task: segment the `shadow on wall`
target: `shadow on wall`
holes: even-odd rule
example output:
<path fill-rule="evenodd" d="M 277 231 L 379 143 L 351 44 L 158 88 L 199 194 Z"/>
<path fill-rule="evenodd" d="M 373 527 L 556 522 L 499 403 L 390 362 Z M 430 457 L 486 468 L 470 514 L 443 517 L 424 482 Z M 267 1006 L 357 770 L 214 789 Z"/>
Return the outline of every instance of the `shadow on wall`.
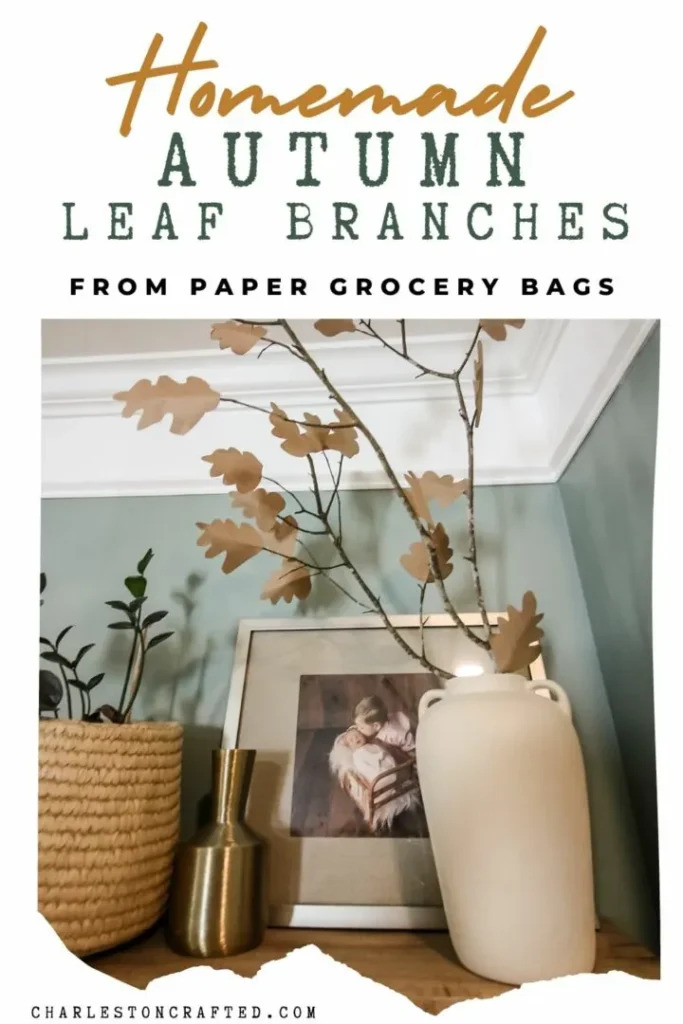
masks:
<path fill-rule="evenodd" d="M 175 630 L 174 644 L 161 651 L 147 680 L 146 709 L 149 717 L 175 720 L 185 723 L 194 723 L 205 686 L 207 671 L 216 642 L 209 636 L 201 639 L 201 653 L 196 653 L 200 642 L 201 630 L 196 629 L 195 614 L 199 604 L 200 590 L 205 581 L 205 576 L 191 572 L 187 577 L 183 587 L 172 591 L 171 598 L 180 609 L 181 615 L 180 626 Z"/>

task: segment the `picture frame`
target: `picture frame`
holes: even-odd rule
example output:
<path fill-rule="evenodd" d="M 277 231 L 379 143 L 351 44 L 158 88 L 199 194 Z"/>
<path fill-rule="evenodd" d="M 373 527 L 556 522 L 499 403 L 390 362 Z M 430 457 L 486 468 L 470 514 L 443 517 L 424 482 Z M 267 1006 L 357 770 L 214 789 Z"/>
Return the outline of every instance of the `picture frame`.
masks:
<path fill-rule="evenodd" d="M 325 821 L 308 810 L 308 797 L 301 799 L 298 790 L 302 767 L 295 775 L 304 693 L 313 693 L 315 704 L 321 687 L 329 693 L 331 685 L 341 696 L 333 703 L 338 717 L 346 689 L 357 697 L 364 678 L 375 692 L 380 683 L 409 694 L 414 681 L 421 694 L 439 683 L 401 651 L 380 616 L 240 620 L 221 745 L 256 748 L 257 754 L 248 813 L 249 824 L 266 839 L 271 850 L 269 924 L 274 927 L 415 930 L 446 930 L 446 924 L 426 831 L 393 835 L 393 831 L 370 832 L 376 811 L 357 798 L 358 820 L 364 818 L 364 835 L 350 834 L 345 820 L 340 833 L 330 832 Z M 471 661 L 459 665 L 464 675 L 487 670 L 486 653 L 468 639 L 447 614 L 426 615 L 421 627 L 419 615 L 390 615 L 391 624 L 407 638 L 423 631 L 427 653 L 431 646 Z M 318 757 L 318 791 L 324 775 L 337 804 L 342 800 L 327 763 Z M 540 683 L 547 678 L 541 653 L 528 670 L 528 678 Z M 484 628 L 480 613 L 461 614 L 464 623 L 475 630 Z M 417 822 L 421 805 L 418 792 L 410 811 Z M 384 771 L 390 782 L 405 778 L 403 772 Z M 492 624 L 505 617 L 505 613 L 489 612 Z M 415 713 L 418 691 L 411 706 L 411 723 L 415 726 Z M 410 785 L 403 784 L 400 791 L 408 802 Z M 541 688 L 535 691 L 552 700 L 550 692 Z M 337 738 L 345 730 L 337 724 Z M 314 730 L 304 735 L 323 735 Z"/>

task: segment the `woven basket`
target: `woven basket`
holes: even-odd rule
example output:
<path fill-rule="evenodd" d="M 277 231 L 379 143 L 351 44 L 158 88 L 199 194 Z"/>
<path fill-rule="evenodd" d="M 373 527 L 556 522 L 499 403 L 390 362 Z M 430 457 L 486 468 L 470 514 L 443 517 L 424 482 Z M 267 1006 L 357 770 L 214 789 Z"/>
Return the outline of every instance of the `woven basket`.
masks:
<path fill-rule="evenodd" d="M 38 907 L 70 951 L 82 956 L 116 946 L 144 932 L 160 918 L 166 902 L 179 826 L 182 727 L 176 723 L 140 723 L 113 725 L 52 720 L 40 722 L 39 792 Z"/>

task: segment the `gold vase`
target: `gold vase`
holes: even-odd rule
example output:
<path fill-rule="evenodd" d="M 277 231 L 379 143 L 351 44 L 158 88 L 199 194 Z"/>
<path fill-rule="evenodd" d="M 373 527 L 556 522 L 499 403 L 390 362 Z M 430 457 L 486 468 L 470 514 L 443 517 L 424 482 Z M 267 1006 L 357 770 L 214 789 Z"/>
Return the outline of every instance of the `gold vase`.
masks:
<path fill-rule="evenodd" d="M 170 897 L 168 919 L 169 942 L 177 952 L 197 957 L 216 957 L 229 956 L 255 947 L 262 941 L 267 918 L 265 843 L 246 824 L 244 819 L 256 751 L 244 749 L 218 749 L 212 753 L 212 821 L 190 841 L 181 845 L 177 853 Z"/>

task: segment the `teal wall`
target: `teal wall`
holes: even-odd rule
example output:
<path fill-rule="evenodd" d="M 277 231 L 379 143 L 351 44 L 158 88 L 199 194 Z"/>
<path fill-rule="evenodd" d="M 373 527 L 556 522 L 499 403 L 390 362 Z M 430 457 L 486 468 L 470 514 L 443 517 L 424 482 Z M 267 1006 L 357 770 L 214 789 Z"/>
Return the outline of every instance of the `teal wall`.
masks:
<path fill-rule="evenodd" d="M 150 569 L 150 606 L 170 608 L 169 623 L 178 636 L 150 654 L 149 671 L 137 710 L 138 717 L 177 718 L 187 724 L 184 783 L 184 832 L 194 828 L 198 800 L 208 789 L 209 748 L 218 743 L 226 704 L 237 624 L 240 617 L 353 614 L 358 609 L 324 581 L 304 607 L 263 604 L 258 595 L 268 570 L 267 555 L 254 559 L 228 578 L 196 545 L 196 521 L 227 515 L 224 496 L 46 500 L 43 504 L 43 568 L 49 579 L 42 614 L 42 632 L 52 637 L 64 625 L 78 623 L 77 642 L 99 641 L 90 659 L 92 669 L 108 672 L 100 694 L 112 698 L 125 661 L 121 635 L 105 629 L 113 615 L 102 602 L 121 596 L 123 578 L 149 545 L 157 553 Z M 651 943 L 656 930 L 638 836 L 625 781 L 621 755 L 559 488 L 555 485 L 482 488 L 477 493 L 481 565 L 488 606 L 494 610 L 519 601 L 525 589 L 534 589 L 545 615 L 547 673 L 566 688 L 572 701 L 586 762 L 593 826 L 598 910 L 634 937 Z M 414 539 L 412 524 L 389 492 L 347 492 L 343 496 L 346 539 L 370 581 L 381 589 L 390 612 L 416 612 L 416 586 L 399 565 L 399 557 Z M 465 562 L 449 580 L 457 604 L 464 610 L 473 609 Z M 443 518 L 454 540 L 465 533 L 464 508 L 457 504 Z"/>
<path fill-rule="evenodd" d="M 651 582 L 653 499 L 659 372 L 659 333 L 657 328 L 635 359 L 628 372 L 561 479 L 560 488 L 608 700 L 612 714 L 646 867 L 653 905 L 658 907 L 658 841 L 652 651 Z"/>

